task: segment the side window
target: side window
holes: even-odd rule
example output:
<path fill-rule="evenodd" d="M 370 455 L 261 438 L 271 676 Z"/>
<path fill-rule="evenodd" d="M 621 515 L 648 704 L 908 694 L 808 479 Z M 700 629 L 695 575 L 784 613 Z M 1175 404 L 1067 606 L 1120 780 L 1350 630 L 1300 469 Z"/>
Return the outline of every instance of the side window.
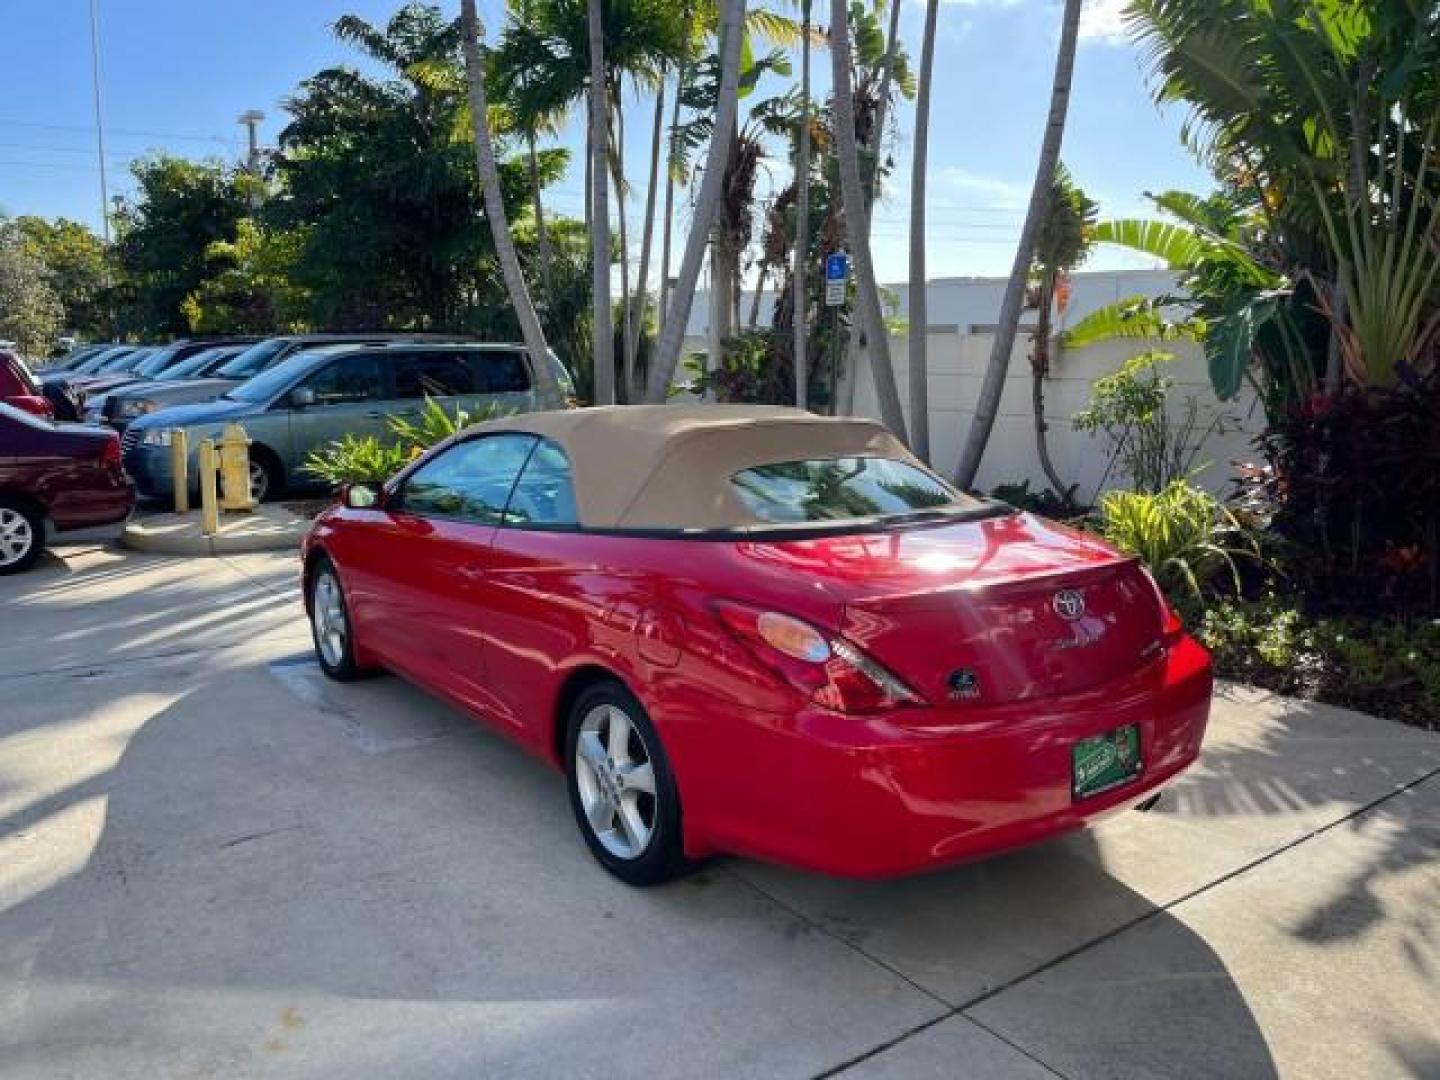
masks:
<path fill-rule="evenodd" d="M 563 450 L 553 442 L 541 439 L 525 465 L 511 495 L 504 517 L 505 524 L 521 526 L 577 526 L 578 522 L 570 464 Z"/>
<path fill-rule="evenodd" d="M 467 440 L 448 449 L 420 467 L 406 479 L 400 493 L 399 508 L 410 513 L 491 524 L 500 522 L 518 476 L 537 440 L 533 435 L 505 434 Z"/>
<path fill-rule="evenodd" d="M 477 380 L 475 372 L 462 355 L 445 352 L 428 352 L 396 355 L 391 360 L 394 384 L 394 398 L 411 399 L 427 397 L 449 397 L 469 395 L 477 392 Z"/>
<path fill-rule="evenodd" d="M 301 385 L 314 393 L 316 406 L 343 404 L 378 399 L 382 397 L 382 383 L 378 361 L 373 356 L 355 355 L 337 359 L 307 378 Z"/>
<path fill-rule="evenodd" d="M 467 355 L 477 380 L 476 392 L 484 394 L 515 393 L 528 391 L 531 387 L 530 374 L 523 353 L 499 350 L 474 350 Z"/>

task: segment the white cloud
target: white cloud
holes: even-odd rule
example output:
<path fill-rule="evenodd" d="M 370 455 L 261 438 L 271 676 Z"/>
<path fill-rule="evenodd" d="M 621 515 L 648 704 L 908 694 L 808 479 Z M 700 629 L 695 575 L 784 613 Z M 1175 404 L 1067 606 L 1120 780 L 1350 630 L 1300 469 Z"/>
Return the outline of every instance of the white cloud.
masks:
<path fill-rule="evenodd" d="M 1129 0 L 1083 0 L 1083 4 L 1079 29 L 1079 39 L 1083 42 L 1093 42 L 1107 44 L 1124 44 L 1127 40 L 1123 13 Z M 1034 6 L 1057 8 L 1056 0 L 941 0 L 947 6 L 1001 9 L 1015 7 L 1027 2 Z"/>
<path fill-rule="evenodd" d="M 950 198 L 957 190 L 985 197 L 990 207 L 1021 207 L 1027 205 L 1029 193 L 1023 186 L 1001 178 L 981 173 L 959 166 L 947 166 L 938 170 L 932 169 L 928 183 L 929 199 L 933 205 L 942 205 L 948 202 L 962 203 L 968 200 Z"/>
<path fill-rule="evenodd" d="M 1079 37 L 1081 41 L 1091 41 L 1109 44 L 1123 44 L 1128 40 L 1125 27 L 1124 12 L 1129 0 L 1085 0 L 1081 15 Z"/>

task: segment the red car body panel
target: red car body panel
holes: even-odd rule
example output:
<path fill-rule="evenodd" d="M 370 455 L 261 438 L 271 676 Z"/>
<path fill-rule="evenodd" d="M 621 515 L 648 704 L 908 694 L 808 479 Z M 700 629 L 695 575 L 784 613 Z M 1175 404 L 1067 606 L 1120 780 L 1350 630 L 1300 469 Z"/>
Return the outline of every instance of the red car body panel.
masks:
<path fill-rule="evenodd" d="M 0 350 L 0 402 L 36 415 L 49 418 L 54 416 L 53 407 L 45 397 L 39 384 L 22 361 L 8 350 Z"/>
<path fill-rule="evenodd" d="M 121 468 L 117 435 L 111 431 L 87 426 L 34 421 L 0 410 L 0 492 L 22 497 L 40 507 L 58 532 L 114 523 L 127 518 L 136 502 L 133 487 Z"/>
<path fill-rule="evenodd" d="M 974 858 L 1062 833 L 1144 799 L 1196 759 L 1207 722 L 1212 682 L 1208 655 L 1166 619 L 1158 593 L 1137 565 L 1091 537 L 1025 514 L 801 540 L 717 540 L 472 525 L 338 506 L 321 515 L 306 542 L 306 559 L 323 550 L 337 567 L 352 621 L 357 659 L 390 667 L 496 726 L 558 766 L 565 700 L 577 681 L 599 670 L 620 678 L 643 703 L 661 735 L 679 787 L 688 855 L 731 852 L 848 876 L 890 876 Z M 921 694 L 925 703 L 858 716 L 822 708 L 758 660 L 715 615 L 717 599 L 796 616 L 860 646 Z M 1139 725 L 1144 767 L 1139 779 L 1079 803 L 1072 798 L 1070 752 L 1075 741 L 1132 723 Z M 1062 588 L 1077 588 L 1087 599 L 1088 615 L 1068 623 L 1052 610 L 1051 599 Z M 950 700 L 946 677 L 960 666 L 974 671 L 981 691 L 975 700 Z"/>

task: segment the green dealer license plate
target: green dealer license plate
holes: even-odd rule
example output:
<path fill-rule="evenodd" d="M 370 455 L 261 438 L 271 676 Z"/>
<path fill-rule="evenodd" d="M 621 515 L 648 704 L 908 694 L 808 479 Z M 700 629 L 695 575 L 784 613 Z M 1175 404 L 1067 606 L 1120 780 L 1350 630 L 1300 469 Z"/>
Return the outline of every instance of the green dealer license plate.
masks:
<path fill-rule="evenodd" d="M 1140 774 L 1142 770 L 1139 727 L 1132 724 L 1077 742 L 1072 749 L 1072 790 L 1075 799 L 1083 799 L 1103 792 L 1128 782 Z"/>

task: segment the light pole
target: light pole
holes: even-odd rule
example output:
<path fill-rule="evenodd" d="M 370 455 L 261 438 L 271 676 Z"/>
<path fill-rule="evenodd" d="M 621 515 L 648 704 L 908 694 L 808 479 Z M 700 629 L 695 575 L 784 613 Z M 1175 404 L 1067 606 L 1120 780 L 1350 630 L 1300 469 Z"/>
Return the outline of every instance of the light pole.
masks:
<path fill-rule="evenodd" d="M 247 168 L 253 174 L 258 176 L 260 171 L 260 152 L 258 138 L 258 126 L 265 118 L 263 111 L 251 109 L 243 113 L 237 118 L 237 122 L 247 128 L 248 136 L 248 149 Z"/>
<path fill-rule="evenodd" d="M 102 236 L 107 247 L 110 241 L 109 208 L 105 148 L 103 132 L 99 50 L 99 31 L 98 0 L 89 0 L 92 60 L 92 76 L 98 165 L 99 169 Z"/>

